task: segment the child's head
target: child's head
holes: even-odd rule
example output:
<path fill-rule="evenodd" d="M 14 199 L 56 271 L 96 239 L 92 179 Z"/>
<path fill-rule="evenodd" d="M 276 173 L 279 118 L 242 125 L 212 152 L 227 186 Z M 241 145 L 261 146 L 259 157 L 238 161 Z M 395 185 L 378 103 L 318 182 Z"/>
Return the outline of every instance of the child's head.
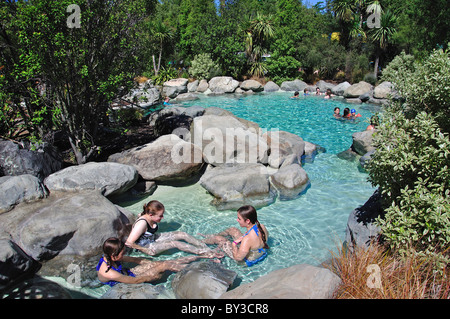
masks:
<path fill-rule="evenodd" d="M 141 215 L 147 214 L 151 215 L 155 215 L 158 212 L 164 211 L 165 209 L 164 205 L 158 201 L 157 200 L 153 200 L 144 205 L 143 208 L 143 213 L 142 211 Z"/>
<path fill-rule="evenodd" d="M 119 239 L 115 237 L 110 237 L 104 242 L 103 247 L 103 251 L 106 258 L 109 262 L 114 259 L 118 259 L 117 258 L 121 253 L 124 248 L 124 243 Z"/>

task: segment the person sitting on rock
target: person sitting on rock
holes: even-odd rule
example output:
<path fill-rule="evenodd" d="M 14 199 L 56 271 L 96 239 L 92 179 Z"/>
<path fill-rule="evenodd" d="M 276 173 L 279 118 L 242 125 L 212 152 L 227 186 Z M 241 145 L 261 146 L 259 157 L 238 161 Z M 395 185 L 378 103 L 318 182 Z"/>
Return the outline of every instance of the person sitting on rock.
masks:
<path fill-rule="evenodd" d="M 177 272 L 183 269 L 189 263 L 203 257 L 201 256 L 194 256 L 182 257 L 175 260 L 152 261 L 137 257 L 125 256 L 125 246 L 123 242 L 117 238 L 111 237 L 106 240 L 103 245 L 103 254 L 96 268 L 98 279 L 104 284 L 111 286 L 111 287 L 119 283 L 136 284 L 146 282 L 151 282 L 160 279 L 165 271 L 170 271 Z M 121 262 L 125 262 L 137 264 L 132 270 L 122 267 Z"/>
<path fill-rule="evenodd" d="M 269 248 L 267 244 L 268 234 L 266 227 L 259 222 L 257 218 L 257 213 L 255 207 L 248 205 L 240 207 L 237 211 L 237 219 L 239 226 L 247 229 L 246 233 L 242 234 L 240 230 L 235 227 L 229 228 L 215 235 L 201 235 L 207 238 L 203 241 L 207 244 L 218 244 L 229 257 L 237 261 L 245 261 L 247 266 L 251 266 L 263 260 L 268 254 L 267 249 Z M 234 240 L 231 242 L 226 238 L 230 236 Z"/>
<path fill-rule="evenodd" d="M 158 227 L 158 223 L 162 220 L 165 209 L 163 204 L 156 200 L 152 200 L 143 207 L 143 211 L 135 222 L 125 244 L 129 247 L 133 248 L 152 256 L 173 248 L 176 248 L 183 251 L 199 255 L 218 257 L 223 257 L 223 255 L 217 253 L 212 250 L 203 242 L 184 232 L 176 231 L 157 234 Z"/>

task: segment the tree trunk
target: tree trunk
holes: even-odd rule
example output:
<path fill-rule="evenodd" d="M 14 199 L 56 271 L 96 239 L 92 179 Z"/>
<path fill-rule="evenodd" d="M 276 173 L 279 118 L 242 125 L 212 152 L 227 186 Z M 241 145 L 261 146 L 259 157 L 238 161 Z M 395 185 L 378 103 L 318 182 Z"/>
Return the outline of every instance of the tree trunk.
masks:
<path fill-rule="evenodd" d="M 377 78 L 378 72 L 379 59 L 379 55 L 377 54 L 374 65 L 374 72 L 375 78 Z"/>
<path fill-rule="evenodd" d="M 163 45 L 162 40 L 160 44 L 160 49 L 158 63 L 158 71 L 159 73 L 161 62 L 162 52 L 163 48 L 162 43 Z"/>
<path fill-rule="evenodd" d="M 155 58 L 154 53 L 152 56 L 153 64 L 155 75 L 158 75 L 159 67 L 157 70 Z"/>

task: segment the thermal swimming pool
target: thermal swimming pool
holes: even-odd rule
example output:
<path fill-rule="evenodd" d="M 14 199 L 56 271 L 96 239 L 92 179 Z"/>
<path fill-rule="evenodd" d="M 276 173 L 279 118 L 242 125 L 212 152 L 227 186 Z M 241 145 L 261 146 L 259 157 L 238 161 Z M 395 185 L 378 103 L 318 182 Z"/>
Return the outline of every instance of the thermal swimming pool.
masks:
<path fill-rule="evenodd" d="M 367 104 L 353 105 L 344 103 L 339 100 L 328 100 L 314 96 L 289 99 L 292 93 L 286 92 L 269 93 L 245 96 L 231 95 L 209 97 L 205 96 L 199 100 L 183 103 L 186 107 L 196 105 L 207 107 L 215 106 L 231 111 L 234 115 L 258 123 L 261 128 L 269 130 L 277 129 L 297 134 L 306 141 L 320 145 L 325 151 L 317 155 L 312 163 L 305 163 L 303 167 L 309 176 L 311 187 L 297 199 L 288 201 L 277 200 L 269 206 L 258 209 L 258 216 L 261 223 L 265 224 L 269 232 L 270 254 L 264 261 L 252 267 L 247 267 L 226 257 L 222 260 L 222 264 L 237 273 L 237 281 L 243 283 L 250 282 L 261 276 L 278 269 L 304 263 L 316 265 L 326 260 L 339 241 L 344 241 L 348 217 L 353 209 L 365 203 L 375 190 L 367 180 L 367 174 L 358 168 L 358 163 L 337 158 L 337 154 L 348 149 L 352 143 L 352 133 L 364 131 L 368 124 L 368 119 L 378 108 Z M 198 184 L 184 187 L 159 186 L 153 195 L 137 201 L 117 203 L 138 215 L 141 211 L 144 204 L 154 198 L 165 204 L 166 212 L 159 228 L 161 232 L 175 230 L 183 231 L 195 236 L 199 233 L 215 233 L 231 226 L 237 226 L 235 210 L 219 211 L 209 203 L 213 198 Z M 356 122 L 336 120 L 333 116 L 333 111 L 336 106 L 341 108 L 341 114 L 345 107 L 354 108 L 363 116 Z M 173 273 L 163 282 L 156 284 L 166 289 L 165 297 L 169 298 L 173 297 L 170 286 Z M 97 297 L 101 296 L 109 287 L 102 286 L 94 289 L 83 289 L 84 293 Z M 154 259 L 169 259 L 182 256 L 187 254 L 179 251 L 172 251 L 159 255 Z"/>

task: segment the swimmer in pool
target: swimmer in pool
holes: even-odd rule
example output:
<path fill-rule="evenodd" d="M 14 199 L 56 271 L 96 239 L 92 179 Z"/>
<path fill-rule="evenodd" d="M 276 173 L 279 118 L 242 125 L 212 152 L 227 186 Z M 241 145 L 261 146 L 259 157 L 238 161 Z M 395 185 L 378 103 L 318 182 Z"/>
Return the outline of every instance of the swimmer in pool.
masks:
<path fill-rule="evenodd" d="M 184 232 L 176 231 L 157 234 L 158 224 L 162 219 L 165 212 L 165 208 L 163 204 L 156 200 L 152 200 L 144 206 L 143 211 L 135 222 L 125 244 L 130 247 L 152 256 L 172 248 L 176 248 L 183 251 L 204 256 L 214 256 L 220 258 L 224 256 L 212 250 L 203 242 Z"/>
<path fill-rule="evenodd" d="M 259 223 L 256 210 L 253 206 L 247 205 L 239 208 L 237 212 L 237 220 L 240 227 L 246 228 L 246 231 L 243 235 L 240 230 L 234 227 L 229 228 L 215 235 L 206 235 L 204 242 L 208 244 L 218 244 L 229 257 L 237 261 L 245 261 L 247 266 L 251 266 L 263 260 L 267 256 L 268 244 L 267 246 L 268 232 L 265 226 Z M 229 241 L 227 237 L 232 237 L 233 241 Z"/>
<path fill-rule="evenodd" d="M 203 257 L 201 256 L 193 256 L 183 257 L 173 260 L 153 261 L 142 258 L 127 256 L 124 255 L 125 251 L 125 246 L 123 242 L 117 238 L 111 237 L 106 240 L 103 245 L 103 255 L 100 259 L 96 268 L 98 278 L 102 283 L 112 287 L 118 283 L 135 284 L 154 281 L 161 278 L 165 271 L 170 271 L 177 272 L 183 269 L 189 263 Z M 121 262 L 125 262 L 137 264 L 133 269 L 127 269 L 122 266 Z"/>

